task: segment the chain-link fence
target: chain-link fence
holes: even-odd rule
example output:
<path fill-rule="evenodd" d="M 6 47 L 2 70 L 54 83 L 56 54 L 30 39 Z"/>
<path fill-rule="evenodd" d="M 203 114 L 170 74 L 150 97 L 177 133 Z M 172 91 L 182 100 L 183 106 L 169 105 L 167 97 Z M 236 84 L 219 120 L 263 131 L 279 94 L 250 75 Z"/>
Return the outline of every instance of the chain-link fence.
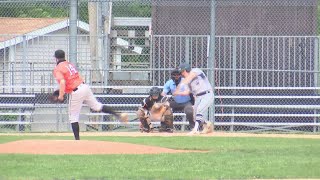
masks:
<path fill-rule="evenodd" d="M 318 0 L 258 0 L 254 1 L 240 0 L 128 0 L 124 1 L 116 0 L 9 0 L 0 2 L 0 74 L 1 94 L 0 131 L 66 131 L 70 129 L 67 114 L 67 105 L 50 104 L 46 98 L 57 86 L 52 74 L 55 63 L 53 56 L 54 50 L 63 49 L 69 55 L 68 60 L 77 64 L 86 83 L 91 85 L 98 100 L 119 110 L 129 112 L 132 123 L 124 128 L 113 121 L 111 117 L 93 113 L 87 107 L 83 108 L 80 119 L 82 131 L 137 130 L 139 122 L 136 121 L 135 112 L 152 85 L 162 87 L 166 81 L 170 79 L 170 72 L 182 62 L 186 62 L 205 71 L 211 82 L 215 92 L 215 101 L 209 119 L 215 122 L 215 130 L 234 131 L 296 131 L 319 132 L 319 97 L 318 93 L 319 55 Z M 176 131 L 188 129 L 186 119 L 182 112 L 175 112 Z"/>

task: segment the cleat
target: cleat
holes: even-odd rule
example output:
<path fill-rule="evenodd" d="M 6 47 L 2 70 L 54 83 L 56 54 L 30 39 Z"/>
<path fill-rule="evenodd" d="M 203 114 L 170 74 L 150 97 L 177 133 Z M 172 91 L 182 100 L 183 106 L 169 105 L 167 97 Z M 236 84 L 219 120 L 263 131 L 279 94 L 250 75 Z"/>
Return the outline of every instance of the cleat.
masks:
<path fill-rule="evenodd" d="M 152 123 L 150 123 L 149 126 L 149 128 L 153 130 L 154 128 Z"/>
<path fill-rule="evenodd" d="M 153 129 L 141 128 L 140 131 L 142 133 L 149 133 L 153 131 Z"/>
<path fill-rule="evenodd" d="M 213 126 L 212 122 L 208 121 L 209 122 L 205 122 L 207 123 L 203 125 L 203 132 L 202 130 L 201 134 L 206 134 L 214 132 L 213 131 Z"/>

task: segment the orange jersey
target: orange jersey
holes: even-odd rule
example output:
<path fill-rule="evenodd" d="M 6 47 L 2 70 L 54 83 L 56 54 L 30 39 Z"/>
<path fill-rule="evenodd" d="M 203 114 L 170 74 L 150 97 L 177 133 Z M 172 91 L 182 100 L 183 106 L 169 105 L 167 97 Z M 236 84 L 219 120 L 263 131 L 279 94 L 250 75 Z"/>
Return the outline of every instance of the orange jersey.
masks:
<path fill-rule="evenodd" d="M 70 63 L 66 61 L 62 61 L 56 66 L 53 72 L 53 74 L 58 83 L 60 84 L 60 82 L 63 78 L 65 81 L 66 85 L 65 89 L 65 93 L 70 93 L 82 83 L 83 83 L 83 79 L 80 76 L 77 69 Z"/>

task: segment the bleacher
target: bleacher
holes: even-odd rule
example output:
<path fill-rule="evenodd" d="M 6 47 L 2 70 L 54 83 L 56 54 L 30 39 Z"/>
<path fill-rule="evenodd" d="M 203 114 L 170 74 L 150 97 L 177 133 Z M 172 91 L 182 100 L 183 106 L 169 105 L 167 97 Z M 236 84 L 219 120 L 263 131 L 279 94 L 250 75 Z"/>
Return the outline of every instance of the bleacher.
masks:
<path fill-rule="evenodd" d="M 215 130 L 228 131 L 243 131 L 247 132 L 270 131 L 319 132 L 320 124 L 320 97 L 316 89 L 312 88 L 303 88 L 299 87 L 293 88 L 275 88 L 217 87 L 215 92 L 214 115 L 211 120 L 214 120 Z M 1 99 L 0 108 L 0 131 L 5 131 L 9 129 L 15 131 L 34 131 L 38 131 L 49 126 L 53 128 L 47 128 L 46 131 L 65 131 L 69 128 L 69 123 L 67 115 L 67 104 L 50 104 L 47 99 L 48 94 L 42 93 L 30 94 L 12 93 L 10 94 L 0 94 Z M 111 115 L 100 113 L 90 111 L 88 107 L 84 106 L 80 118 L 80 126 L 83 131 L 109 131 L 120 130 L 137 131 L 139 122 L 136 118 L 136 111 L 143 98 L 148 96 L 147 91 L 140 91 L 139 93 L 135 92 L 111 93 L 94 93 L 98 100 L 104 104 L 113 107 L 116 111 L 128 113 L 131 121 L 126 125 L 115 119 Z M 177 131 L 185 131 L 188 124 L 185 118 L 185 114 L 181 112 L 174 112 L 175 119 L 174 124 Z M 130 86 L 121 88 L 132 88 Z M 151 87 L 143 87 L 147 89 Z M 48 121 L 41 121 L 44 119 Z M 157 125 L 160 123 L 153 123 Z"/>
<path fill-rule="evenodd" d="M 216 89 L 215 104 L 215 125 L 218 129 L 228 131 L 244 131 L 248 132 L 267 131 L 294 131 L 315 132 L 319 131 L 320 121 L 319 122 L 320 98 L 316 89 L 311 87 L 272 87 L 268 88 L 250 87 L 221 87 Z"/>
<path fill-rule="evenodd" d="M 10 94 L 1 94 L 1 101 L 0 105 L 1 109 L 0 116 L 0 131 L 6 131 L 7 127 L 13 131 L 36 131 L 34 132 L 43 131 L 67 131 L 70 129 L 67 112 L 67 99 L 64 104 L 53 104 L 48 101 L 48 97 L 50 93 L 38 93 L 32 94 L 12 93 Z M 111 115 L 109 114 L 92 112 L 85 104 L 80 115 L 80 126 L 83 131 L 91 130 L 108 131 L 117 130 L 125 128 L 125 130 L 138 130 L 139 121 L 136 117 L 136 112 L 143 99 L 149 95 L 147 93 L 131 94 L 102 94 L 96 93 L 95 96 L 100 102 L 113 108 L 119 112 L 127 112 L 131 121 L 125 125 Z M 187 129 L 188 122 L 186 122 L 185 115 L 183 112 L 174 113 L 176 122 L 174 122 L 176 129 L 183 131 Z M 28 124 L 28 129 L 14 128 L 16 127 Z M 155 127 L 159 125 L 159 122 L 154 122 Z"/>
<path fill-rule="evenodd" d="M 33 94 L 23 94 L 17 93 L 19 94 L 0 94 L 1 101 L 0 106 L 0 131 L 5 130 L 25 131 L 28 127 L 29 129 L 31 124 L 33 119 L 34 105 L 34 101 L 35 95 Z"/>

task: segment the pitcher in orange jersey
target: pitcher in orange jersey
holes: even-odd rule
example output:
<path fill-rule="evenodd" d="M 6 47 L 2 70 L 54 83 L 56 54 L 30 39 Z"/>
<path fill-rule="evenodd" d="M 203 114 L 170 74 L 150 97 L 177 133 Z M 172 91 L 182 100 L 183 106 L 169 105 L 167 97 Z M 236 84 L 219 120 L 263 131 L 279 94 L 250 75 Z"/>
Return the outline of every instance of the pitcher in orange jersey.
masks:
<path fill-rule="evenodd" d="M 65 59 L 65 52 L 62 50 L 56 50 L 54 55 L 57 64 L 53 71 L 53 74 L 59 85 L 59 95 L 58 99 L 62 101 L 65 94 L 69 94 L 69 105 L 68 110 L 69 118 L 74 135 L 75 140 L 80 140 L 79 131 L 79 119 L 80 113 L 83 103 L 87 104 L 92 110 L 111 114 L 115 116 L 119 119 L 123 121 L 128 118 L 124 114 L 120 114 L 116 113 L 113 109 L 105 105 L 103 105 L 99 102 L 97 100 L 94 96 L 89 86 L 85 84 L 76 67 Z"/>

